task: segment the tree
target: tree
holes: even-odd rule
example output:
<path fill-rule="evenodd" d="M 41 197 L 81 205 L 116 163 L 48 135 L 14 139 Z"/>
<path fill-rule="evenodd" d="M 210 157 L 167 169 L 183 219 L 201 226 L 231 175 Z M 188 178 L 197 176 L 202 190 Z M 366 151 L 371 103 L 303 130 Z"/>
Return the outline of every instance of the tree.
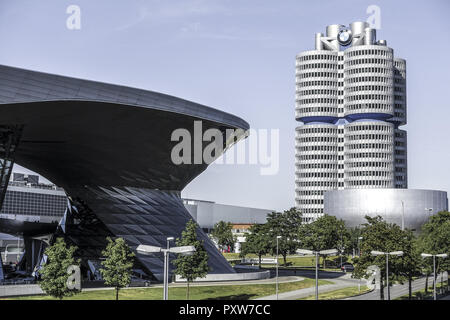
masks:
<path fill-rule="evenodd" d="M 101 262 L 102 266 L 100 271 L 105 282 L 105 284 L 115 287 L 117 301 L 119 298 L 119 290 L 124 287 L 130 284 L 133 264 L 135 254 L 130 249 L 123 238 L 117 238 L 115 241 L 108 237 L 108 243 L 106 249 L 102 251 L 102 255 L 107 259 Z"/>
<path fill-rule="evenodd" d="M 366 216 L 367 223 L 363 224 L 364 228 L 362 232 L 363 240 L 361 243 L 361 256 L 355 259 L 354 261 L 356 265 L 353 274 L 354 277 L 361 278 L 367 277 L 366 271 L 369 266 L 374 265 L 378 266 L 381 273 L 380 294 L 380 298 L 384 300 L 384 282 L 386 278 L 386 259 L 385 255 L 375 256 L 371 256 L 371 251 L 375 251 L 390 252 L 404 250 L 405 234 L 398 225 L 386 223 L 381 216 L 373 217 Z M 389 259 L 389 269 L 390 283 L 399 275 L 402 267 L 402 257 L 391 256 Z"/>
<path fill-rule="evenodd" d="M 349 238 L 348 247 L 346 251 L 349 254 L 353 254 L 353 256 L 357 255 L 359 240 L 358 240 L 362 235 L 362 229 L 359 227 L 353 227 L 355 228 L 351 228 L 347 229 L 348 231 Z"/>
<path fill-rule="evenodd" d="M 271 246 L 271 241 L 268 230 L 267 225 L 264 224 L 260 225 L 256 224 L 249 227 L 249 232 L 246 236 L 246 241 L 242 245 L 241 252 L 241 256 L 244 257 L 248 254 L 252 253 L 257 255 L 259 259 L 259 268 L 261 268 L 261 262 L 262 256 L 270 252 Z"/>
<path fill-rule="evenodd" d="M 176 238 L 176 246 L 194 246 L 196 250 L 192 255 L 183 255 L 179 254 L 177 258 L 173 262 L 176 268 L 175 273 L 186 279 L 187 283 L 186 299 L 189 299 L 189 283 L 195 279 L 205 277 L 209 271 L 208 260 L 208 256 L 203 244 L 203 240 L 198 240 L 197 231 L 198 225 L 192 219 L 187 222 L 185 230 L 182 233 L 181 238 Z"/>
<path fill-rule="evenodd" d="M 216 240 L 217 244 L 223 249 L 229 247 L 233 248 L 234 246 L 235 240 L 232 233 L 232 226 L 231 222 L 219 221 L 214 226 L 211 232 L 212 237 Z"/>
<path fill-rule="evenodd" d="M 402 282 L 406 279 L 408 283 L 409 301 L 412 297 L 412 285 L 413 277 L 421 274 L 421 260 L 417 240 L 411 230 L 404 230 L 403 233 L 403 237 L 399 245 L 404 253 L 400 261 L 399 266 L 399 275 L 398 279 Z"/>
<path fill-rule="evenodd" d="M 287 259 L 287 255 L 295 252 L 299 245 L 298 240 L 298 234 L 302 221 L 302 214 L 297 208 L 293 207 L 292 209 L 286 210 L 282 213 L 278 212 L 273 212 L 268 214 L 266 226 L 268 235 L 271 243 L 271 250 L 272 254 L 276 254 L 277 244 L 277 236 L 281 236 L 278 242 L 278 251 L 283 257 L 284 264 L 286 267 Z"/>
<path fill-rule="evenodd" d="M 420 253 L 439 254 L 450 252 L 450 212 L 442 211 L 430 217 L 428 221 L 422 226 L 421 234 L 418 241 L 418 246 Z M 441 258 L 436 258 L 436 274 L 433 281 L 436 281 L 436 277 L 439 272 L 445 271 L 450 272 L 450 258 L 443 259 Z M 428 291 L 428 275 L 432 274 L 433 266 L 432 258 L 426 258 L 422 260 L 422 265 L 427 276 L 426 286 L 425 290 Z"/>
<path fill-rule="evenodd" d="M 70 296 L 76 293 L 78 291 L 70 288 L 66 285 L 69 277 L 68 268 L 73 265 L 79 266 L 80 261 L 75 259 L 73 255 L 78 248 L 74 246 L 67 247 L 63 238 L 57 238 L 54 244 L 46 248 L 44 253 L 47 257 L 47 261 L 41 270 L 42 279 L 39 283 L 42 290 L 46 293 L 56 298 L 61 299 L 66 296 Z"/>
<path fill-rule="evenodd" d="M 341 255 L 348 246 L 350 235 L 346 228 L 343 220 L 338 220 L 336 217 L 325 214 L 310 224 L 303 224 L 299 231 L 299 236 L 303 248 L 317 251 L 331 249 L 338 249 Z M 325 258 L 324 260 L 324 268 L 325 266 Z"/>

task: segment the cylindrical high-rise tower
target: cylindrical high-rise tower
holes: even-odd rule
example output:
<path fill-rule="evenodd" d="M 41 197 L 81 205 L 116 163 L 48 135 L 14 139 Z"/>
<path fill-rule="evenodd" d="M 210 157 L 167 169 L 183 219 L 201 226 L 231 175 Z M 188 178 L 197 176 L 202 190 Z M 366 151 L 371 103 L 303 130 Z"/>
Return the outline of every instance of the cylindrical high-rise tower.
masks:
<path fill-rule="evenodd" d="M 348 27 L 341 25 L 331 25 L 326 28 L 326 36 L 316 32 L 315 39 L 315 50 L 300 53 L 296 60 L 296 119 L 303 124 L 296 128 L 296 205 L 302 212 L 306 222 L 323 215 L 323 197 L 326 190 L 362 188 L 407 188 L 407 145 L 406 132 L 398 127 L 406 123 L 406 62 L 402 59 L 394 58 L 393 50 L 387 46 L 384 40 L 376 41 L 376 30 L 371 28 L 367 22 L 354 22 Z"/>

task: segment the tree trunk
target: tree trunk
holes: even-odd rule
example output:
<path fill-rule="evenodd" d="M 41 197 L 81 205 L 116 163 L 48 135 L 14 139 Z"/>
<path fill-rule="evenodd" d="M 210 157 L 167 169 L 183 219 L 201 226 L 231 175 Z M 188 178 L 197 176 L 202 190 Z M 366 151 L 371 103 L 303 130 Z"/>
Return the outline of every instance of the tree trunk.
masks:
<path fill-rule="evenodd" d="M 409 294 L 408 299 L 411 300 L 412 298 L 412 278 L 410 275 L 408 278 L 408 290 Z"/>
<path fill-rule="evenodd" d="M 189 281 L 187 281 L 187 287 L 186 296 L 186 300 L 189 300 Z"/>
<path fill-rule="evenodd" d="M 383 281 L 381 278 L 380 283 L 380 300 L 384 300 L 384 288 Z"/>
<path fill-rule="evenodd" d="M 428 292 L 428 279 L 429 275 L 427 272 L 426 276 L 425 287 L 425 294 L 429 293 Z"/>
<path fill-rule="evenodd" d="M 284 267 L 285 265 L 286 267 L 287 261 L 287 254 L 283 254 Z"/>
<path fill-rule="evenodd" d="M 119 299 L 119 289 L 120 288 L 116 287 L 116 301 L 120 300 Z"/>
<path fill-rule="evenodd" d="M 323 257 L 323 269 L 327 268 L 326 267 L 326 257 Z"/>
<path fill-rule="evenodd" d="M 261 269 L 262 257 L 261 253 L 260 255 L 259 253 L 259 269 Z"/>
<path fill-rule="evenodd" d="M 436 295 L 439 291 L 437 287 L 438 283 L 437 282 L 437 276 L 438 272 L 435 272 L 433 275 L 433 291 L 434 293 L 434 288 L 436 288 Z"/>
<path fill-rule="evenodd" d="M 447 290 L 444 291 L 448 292 L 448 281 L 449 283 L 448 279 L 449 274 L 450 276 L 450 272 L 448 269 L 447 272 Z"/>

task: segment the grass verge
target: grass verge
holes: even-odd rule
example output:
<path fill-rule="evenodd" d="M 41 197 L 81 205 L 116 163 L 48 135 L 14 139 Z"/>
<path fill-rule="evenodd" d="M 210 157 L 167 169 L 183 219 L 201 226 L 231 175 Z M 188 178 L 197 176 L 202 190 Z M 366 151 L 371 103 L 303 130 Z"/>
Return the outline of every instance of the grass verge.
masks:
<path fill-rule="evenodd" d="M 361 290 L 359 291 L 358 287 L 349 287 L 332 291 L 320 294 L 320 288 L 319 291 L 319 300 L 333 300 L 342 299 L 357 295 L 366 293 L 370 291 L 370 289 L 365 286 L 361 286 Z M 298 299 L 301 300 L 315 300 L 315 295 L 312 295 L 305 298 Z"/>
<path fill-rule="evenodd" d="M 315 267 L 315 257 L 310 257 L 288 256 L 286 261 L 288 267 Z M 239 253 L 223 253 L 225 258 L 230 261 L 236 262 L 240 260 Z M 340 256 L 331 256 L 327 258 L 326 265 L 340 264 Z M 319 265 L 322 270 L 323 267 L 323 257 L 319 257 Z M 348 262 L 353 262 L 350 256 L 343 258 L 343 262 L 347 261 Z M 280 255 L 279 260 L 280 266 L 283 266 L 284 260 Z M 245 257 L 248 258 L 257 258 L 257 256 L 253 254 L 250 254 Z M 273 267 L 276 265 L 264 264 L 262 266 Z M 272 256 L 265 256 L 262 258 L 275 258 Z M 334 271 L 339 269 L 329 269 Z"/>
<path fill-rule="evenodd" d="M 275 284 L 255 284 L 253 285 L 236 285 L 202 286 L 190 286 L 190 300 L 247 300 L 275 294 Z M 163 288 L 128 288 L 119 291 L 119 300 L 155 300 L 162 299 L 163 292 Z M 115 290 L 96 290 L 94 291 L 85 291 L 71 297 L 64 298 L 67 300 L 115 300 Z M 299 281 L 284 283 L 279 283 L 279 292 L 287 292 L 315 286 L 315 279 L 306 279 Z M 174 300 L 182 300 L 186 299 L 186 287 L 173 287 L 169 289 L 169 299 Z M 54 298 L 44 295 L 38 296 L 27 296 L 7 298 L 10 300 L 55 300 Z M 324 280 L 319 280 L 319 285 L 331 284 L 331 282 Z"/>

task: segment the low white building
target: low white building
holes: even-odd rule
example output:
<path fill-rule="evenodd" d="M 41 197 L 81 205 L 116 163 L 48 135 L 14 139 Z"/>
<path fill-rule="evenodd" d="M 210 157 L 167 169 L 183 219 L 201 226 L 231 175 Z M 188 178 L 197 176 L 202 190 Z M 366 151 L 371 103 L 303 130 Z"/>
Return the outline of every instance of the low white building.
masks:
<path fill-rule="evenodd" d="M 191 199 L 183 199 L 183 202 L 186 208 L 194 219 L 205 232 L 209 233 L 216 223 L 221 221 L 230 222 L 232 225 L 232 232 L 236 237 L 237 241 L 235 245 L 234 252 L 240 253 L 241 243 L 245 241 L 245 235 L 250 227 L 255 224 L 262 224 L 266 223 L 267 217 L 268 214 L 274 211 L 269 209 L 262 209 L 229 205 L 219 204 L 211 201 L 207 201 Z"/>

